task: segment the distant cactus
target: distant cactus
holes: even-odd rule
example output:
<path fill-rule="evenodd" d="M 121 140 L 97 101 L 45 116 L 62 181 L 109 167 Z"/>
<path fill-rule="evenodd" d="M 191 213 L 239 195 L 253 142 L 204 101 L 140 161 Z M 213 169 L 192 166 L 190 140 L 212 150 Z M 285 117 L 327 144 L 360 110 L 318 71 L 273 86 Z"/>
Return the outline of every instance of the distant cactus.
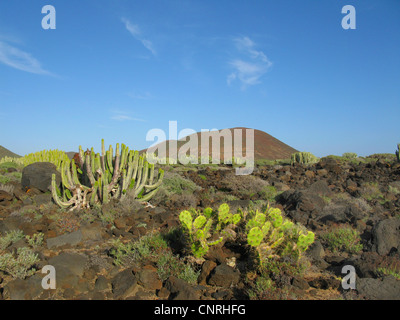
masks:
<path fill-rule="evenodd" d="M 247 240 L 248 244 L 256 249 L 258 253 L 261 266 L 268 259 L 289 256 L 298 259 L 303 252 L 314 242 L 314 233 L 305 230 L 282 216 L 280 209 L 274 208 L 267 208 L 266 212 L 251 212 L 252 218 L 246 223 Z"/>
<path fill-rule="evenodd" d="M 294 163 L 307 164 L 312 164 L 318 162 L 319 159 L 316 156 L 309 152 L 296 152 L 291 155 L 291 164 L 293 165 Z"/>
<path fill-rule="evenodd" d="M 397 161 L 400 162 L 400 142 L 397 146 L 398 150 L 396 150 L 395 154 L 396 152 L 396 155 Z"/>
<path fill-rule="evenodd" d="M 59 170 L 61 167 L 61 163 L 69 158 L 64 151 L 56 150 L 43 150 L 38 152 L 29 154 L 19 158 L 5 157 L 0 160 L 0 165 L 1 163 L 10 162 L 15 163 L 19 166 L 23 166 L 24 167 L 36 162 L 48 162 L 53 163 Z"/>
<path fill-rule="evenodd" d="M 54 164 L 57 168 L 59 170 L 63 161 L 69 160 L 68 156 L 67 155 L 64 151 L 56 150 L 45 150 L 34 153 L 28 154 L 21 158 L 21 160 L 24 166 L 37 162 L 49 162 Z"/>
<path fill-rule="evenodd" d="M 342 157 L 346 159 L 353 160 L 351 159 L 355 159 L 359 156 L 356 153 L 348 152 L 344 153 L 343 153 Z"/>
<path fill-rule="evenodd" d="M 113 155 L 113 149 L 111 145 L 106 153 L 104 146 L 104 140 L 102 140 L 102 154 L 95 154 L 93 150 L 84 152 L 80 146 L 79 151 L 79 165 L 77 166 L 74 160 L 64 159 L 61 163 L 61 167 L 62 187 L 63 193 L 57 188 L 54 174 L 52 181 L 52 193 L 54 201 L 61 207 L 74 209 L 85 208 L 92 206 L 97 203 L 106 203 L 112 199 L 119 199 L 124 197 L 129 190 L 132 190 L 134 197 L 144 201 L 150 200 L 158 190 L 163 180 L 164 171 L 160 169 L 158 175 L 157 179 L 155 179 L 154 166 L 146 161 L 145 156 L 140 156 L 138 151 L 131 150 L 122 143 L 120 153 L 119 144 L 116 147 L 115 158 Z"/>
<path fill-rule="evenodd" d="M 227 229 L 229 225 L 237 225 L 241 219 L 241 214 L 234 214 L 230 213 L 229 205 L 225 203 L 220 206 L 216 213 L 210 208 L 206 208 L 202 213 L 194 210 L 191 211 L 185 210 L 180 213 L 179 219 L 185 230 L 189 242 L 191 246 L 191 250 L 194 256 L 201 259 L 208 251 L 210 247 L 222 242 L 225 237 L 229 236 Z M 215 240 L 209 241 L 210 237 Z"/>

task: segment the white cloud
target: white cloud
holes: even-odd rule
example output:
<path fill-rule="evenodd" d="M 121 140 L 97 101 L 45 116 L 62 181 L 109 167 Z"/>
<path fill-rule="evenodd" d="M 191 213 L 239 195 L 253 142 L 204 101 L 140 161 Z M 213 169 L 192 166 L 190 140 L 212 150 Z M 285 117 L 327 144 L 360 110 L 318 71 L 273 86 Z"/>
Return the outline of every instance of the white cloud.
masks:
<path fill-rule="evenodd" d="M 120 19 L 124 24 L 126 28 L 131 34 L 133 36 L 139 41 L 141 42 L 143 46 L 151 52 L 154 56 L 157 54 L 152 42 L 151 41 L 144 38 L 140 29 L 139 26 L 133 24 L 128 20 L 124 18 Z"/>
<path fill-rule="evenodd" d="M 50 72 L 43 69 L 39 61 L 33 57 L 30 54 L 10 45 L 0 40 L 0 62 L 4 64 L 19 70 L 36 74 L 43 74 L 50 75 Z"/>
<path fill-rule="evenodd" d="M 238 78 L 241 81 L 243 90 L 250 86 L 261 83 L 260 79 L 269 69 L 272 65 L 272 63 L 267 57 L 264 52 L 256 50 L 256 45 L 250 38 L 246 37 L 241 37 L 236 39 L 235 37 L 234 42 L 238 51 L 245 56 L 246 60 L 242 59 L 236 59 L 229 61 L 229 65 L 233 68 L 233 72 L 227 76 L 227 84 L 229 85 Z"/>
<path fill-rule="evenodd" d="M 111 120 L 120 121 L 120 122 L 127 121 L 136 121 L 145 122 L 145 120 L 138 118 L 133 117 L 126 112 L 118 110 L 113 110 L 111 111 L 115 114 L 112 116 L 111 115 Z"/>

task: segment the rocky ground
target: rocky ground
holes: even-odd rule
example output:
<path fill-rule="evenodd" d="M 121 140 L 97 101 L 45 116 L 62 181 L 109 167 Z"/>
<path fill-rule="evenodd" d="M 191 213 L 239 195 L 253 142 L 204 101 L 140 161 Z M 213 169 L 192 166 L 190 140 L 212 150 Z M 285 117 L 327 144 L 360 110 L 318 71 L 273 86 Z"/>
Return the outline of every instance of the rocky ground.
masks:
<path fill-rule="evenodd" d="M 103 300 L 118 299 L 239 300 L 284 299 L 330 300 L 343 299 L 400 299 L 400 163 L 379 158 L 361 162 L 323 158 L 319 163 L 311 165 L 258 165 L 251 176 L 236 176 L 234 168 L 227 166 L 175 166 L 165 167 L 166 174 L 162 188 L 150 203 L 140 203 L 129 198 L 86 211 L 70 212 L 57 208 L 48 190 L 50 174 L 55 170 L 50 164 L 36 163 L 29 170 L 2 166 L 0 175 L 18 177 L 0 185 L 0 299 L 84 299 Z M 193 258 L 185 245 L 178 214 L 188 208 L 216 208 L 225 201 L 234 210 L 240 206 L 244 211 L 264 207 L 269 203 L 281 209 L 288 218 L 303 225 L 316 234 L 316 239 L 297 268 L 285 263 L 269 266 L 268 275 L 258 272 L 254 253 L 237 229 L 237 237 L 212 248 L 202 260 Z M 43 290 L 41 269 L 48 264 L 56 268 L 56 289 Z M 356 290 L 342 289 L 342 268 L 347 265 L 353 266 L 356 271 Z"/>

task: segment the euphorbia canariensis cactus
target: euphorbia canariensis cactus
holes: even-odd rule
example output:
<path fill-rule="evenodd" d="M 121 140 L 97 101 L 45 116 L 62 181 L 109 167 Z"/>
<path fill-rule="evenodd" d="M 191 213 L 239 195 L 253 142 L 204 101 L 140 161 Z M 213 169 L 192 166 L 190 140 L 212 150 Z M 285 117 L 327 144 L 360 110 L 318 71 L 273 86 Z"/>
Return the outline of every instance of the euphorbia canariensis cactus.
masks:
<path fill-rule="evenodd" d="M 296 152 L 291 155 L 291 164 L 293 165 L 294 163 L 307 164 L 312 164 L 318 162 L 319 159 L 316 156 L 309 152 Z"/>
<path fill-rule="evenodd" d="M 61 172 L 63 195 L 58 189 L 55 182 L 55 175 L 53 175 L 52 184 L 52 193 L 54 201 L 62 208 L 78 209 L 92 206 L 98 203 L 106 203 L 113 199 L 122 199 L 130 189 L 134 197 L 143 201 L 148 201 L 155 195 L 162 183 L 164 171 L 159 169 L 158 176 L 155 180 L 154 165 L 147 162 L 144 156 L 140 156 L 138 151 L 131 150 L 123 144 L 121 146 L 121 151 L 118 143 L 116 146 L 115 158 L 113 154 L 113 149 L 111 144 L 108 151 L 105 151 L 104 144 L 104 140 L 102 140 L 102 150 L 101 154 L 95 154 L 93 150 L 84 152 L 79 146 L 79 163 L 66 159 L 61 162 Z"/>

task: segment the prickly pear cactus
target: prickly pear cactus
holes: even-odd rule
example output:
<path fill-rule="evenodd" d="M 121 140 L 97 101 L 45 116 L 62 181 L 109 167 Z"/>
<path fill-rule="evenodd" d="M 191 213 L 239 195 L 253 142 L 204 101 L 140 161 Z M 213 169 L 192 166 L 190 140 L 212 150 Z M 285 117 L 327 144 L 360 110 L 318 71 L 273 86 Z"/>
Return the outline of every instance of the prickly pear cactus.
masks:
<path fill-rule="evenodd" d="M 264 237 L 264 234 L 262 230 L 258 227 L 253 227 L 249 232 L 247 236 L 247 238 L 248 244 L 254 247 L 256 247 L 260 245 Z"/>
<path fill-rule="evenodd" d="M 269 212 L 269 217 L 271 221 L 274 228 L 278 228 L 282 225 L 283 221 L 283 216 L 282 218 L 281 211 L 277 208 L 271 208 Z"/>
<path fill-rule="evenodd" d="M 213 210 L 211 208 L 208 208 L 204 209 L 203 213 L 206 218 L 211 218 L 213 214 Z"/>
<path fill-rule="evenodd" d="M 185 210 L 181 212 L 179 218 L 181 222 L 190 233 L 191 233 L 192 229 L 192 216 L 190 212 Z"/>
<path fill-rule="evenodd" d="M 314 233 L 309 231 L 307 234 L 308 235 L 302 234 L 300 235 L 297 242 L 297 248 L 302 252 L 306 251 L 308 248 L 314 241 L 315 236 Z"/>
<path fill-rule="evenodd" d="M 195 229 L 199 229 L 203 227 L 206 223 L 207 222 L 207 218 L 204 216 L 198 216 L 195 220 L 193 224 L 193 226 Z"/>
<path fill-rule="evenodd" d="M 241 216 L 238 212 L 236 215 L 235 213 L 232 217 L 232 223 L 236 225 L 240 222 L 241 218 Z"/>
<path fill-rule="evenodd" d="M 260 212 L 258 211 L 249 213 L 251 217 L 246 225 L 247 237 L 247 243 L 256 249 L 259 256 L 260 263 L 262 266 L 265 259 L 278 258 L 285 256 L 289 256 L 297 258 L 313 243 L 315 235 L 311 231 L 305 232 L 289 220 L 283 217 L 281 211 L 277 208 L 269 208 L 269 206 L 265 212 Z"/>
<path fill-rule="evenodd" d="M 235 225 L 240 222 L 241 218 L 240 214 L 231 215 L 229 206 L 226 204 L 222 204 L 218 210 L 218 214 L 215 214 L 211 208 L 204 209 L 203 213 L 192 210 L 193 212 L 186 210 L 180 213 L 179 219 L 183 227 L 186 231 L 187 239 L 191 245 L 190 246 L 192 252 L 195 257 L 200 258 L 204 256 L 208 252 L 209 248 L 222 242 L 226 234 L 226 226 Z M 218 221 L 214 221 L 215 218 Z"/>
<path fill-rule="evenodd" d="M 230 213 L 230 209 L 228 204 L 225 203 L 221 205 L 220 206 L 218 210 L 218 222 L 216 228 L 217 232 L 223 229 L 227 226 L 231 224 L 237 225 L 240 221 L 241 220 L 241 216 L 239 213 L 235 214 Z"/>

